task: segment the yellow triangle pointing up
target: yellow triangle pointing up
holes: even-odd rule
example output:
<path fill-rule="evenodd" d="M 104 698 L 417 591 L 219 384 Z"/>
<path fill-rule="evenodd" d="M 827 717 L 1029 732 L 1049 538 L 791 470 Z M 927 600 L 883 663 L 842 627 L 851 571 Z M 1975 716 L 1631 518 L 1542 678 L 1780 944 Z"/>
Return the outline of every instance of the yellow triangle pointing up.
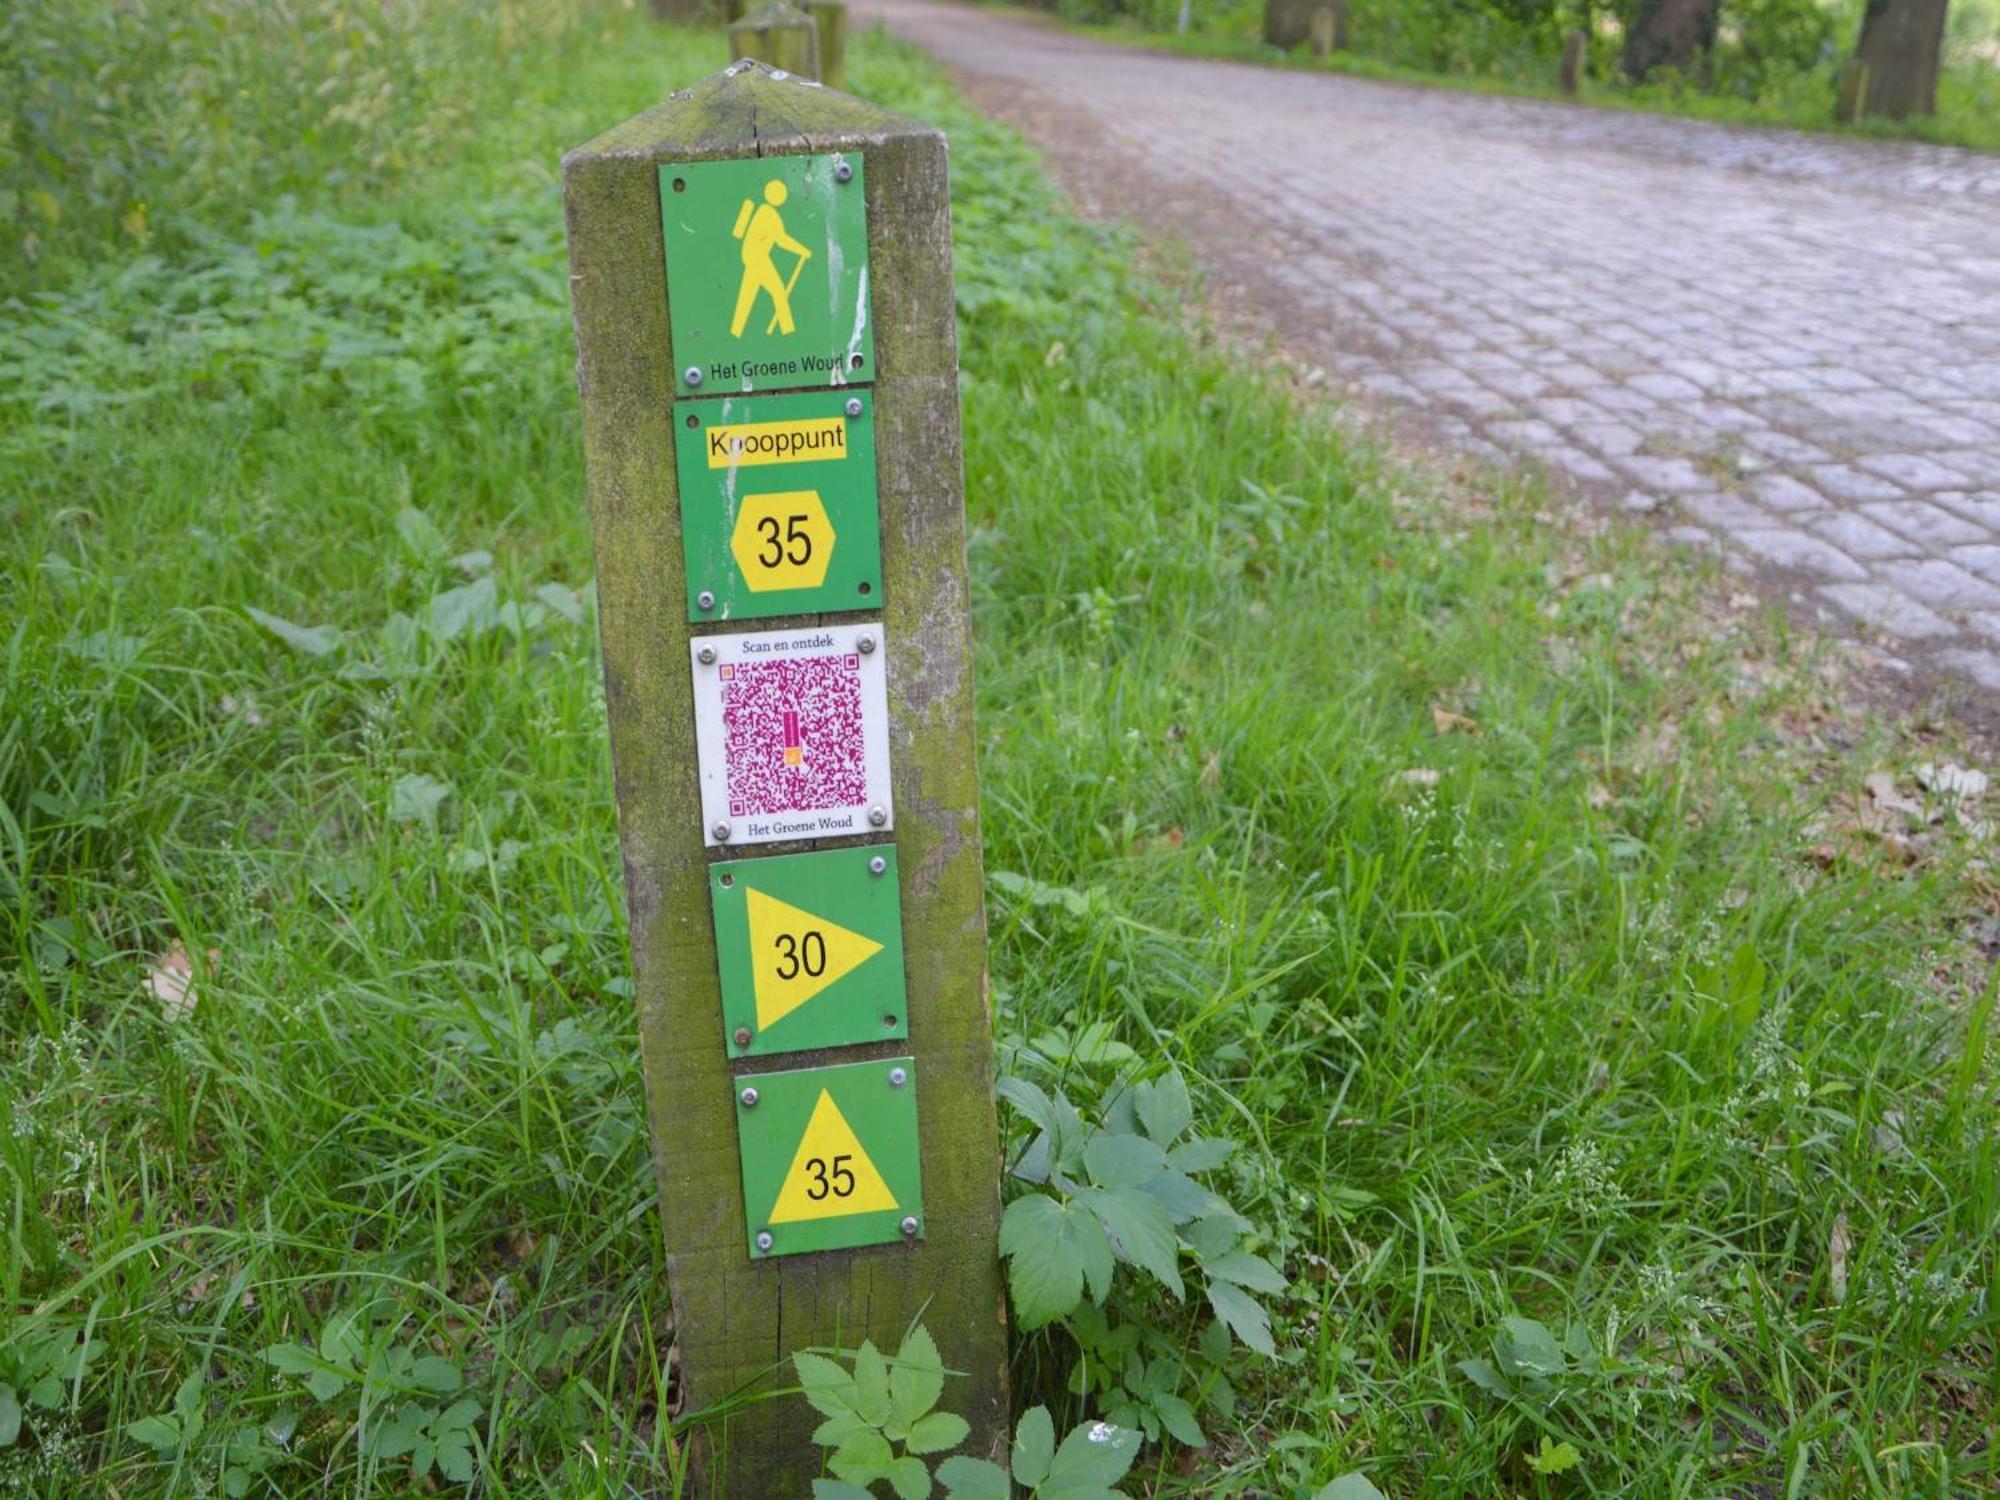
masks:
<path fill-rule="evenodd" d="M 759 1030 L 764 1029 L 802 1005 L 883 949 L 880 943 L 751 887 L 746 889 L 754 1000 Z"/>
<path fill-rule="evenodd" d="M 828 1091 L 823 1087 L 767 1221 L 775 1224 L 840 1217 L 854 1214 L 895 1209 L 900 1206 Z"/>

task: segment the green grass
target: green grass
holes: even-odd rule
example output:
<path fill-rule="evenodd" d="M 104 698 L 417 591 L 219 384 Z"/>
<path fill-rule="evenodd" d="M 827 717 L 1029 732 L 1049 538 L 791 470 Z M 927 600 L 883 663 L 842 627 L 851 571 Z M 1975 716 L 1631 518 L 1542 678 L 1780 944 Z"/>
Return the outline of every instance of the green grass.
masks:
<path fill-rule="evenodd" d="M 1908 828 L 1861 790 L 1863 774 L 1962 752 L 1941 733 L 1841 709 L 1829 660 L 1763 611 L 1634 537 L 1551 512 L 1531 487 L 1408 472 L 1182 321 L 1185 288 L 1136 279 L 1123 241 L 1065 218 L 1018 141 L 969 115 L 929 66 L 876 38 L 856 50 L 859 89 L 952 129 L 995 991 L 1004 1057 L 1092 1096 L 1118 1063 L 1065 1060 L 1057 1033 L 1102 1022 L 1146 1073 L 1173 1062 L 1191 1080 L 1200 1129 L 1245 1141 L 1226 1187 L 1293 1282 L 1275 1302 L 1278 1360 L 1245 1360 L 1205 1453 L 1147 1452 L 1135 1491 L 1296 1496 L 1358 1468 L 1389 1493 L 1952 1494 L 1990 1490 L 1999 1194 L 1981 840 L 1954 819 Z M 672 1493 L 671 1332 L 635 1055 L 594 634 L 555 154 L 722 61 L 721 41 L 591 7 L 510 39 L 507 8 L 436 5 L 341 64 L 363 81 L 399 47 L 429 59 L 396 108 L 450 107 L 425 152 L 354 177 L 358 128 L 293 129 L 316 85 L 289 50 L 237 49 L 250 76 L 230 129 L 304 144 L 191 174 L 164 148 L 67 203 L 0 330 L 0 640 L 0 1382 L 41 1397 L 0 1459 L 0 1494 L 420 1493 L 406 1457 L 368 1446 L 384 1424 L 473 1465 L 493 1495 Z M 1069 1345 L 1045 1332 L 1021 1342 L 1019 1392 L 1073 1420 Z M 1206 1316 L 1134 1282 L 1159 1331 L 1192 1340 Z M 193 957 L 192 1014 L 148 973 L 176 941 Z M 138 144 L 182 95 L 140 70 Z M 1544 1435 L 1575 1445 L 1579 1468 L 1542 1477 L 1524 1459 Z M 206 105 L 186 115 L 187 160 L 210 161 Z"/>
<path fill-rule="evenodd" d="M 1911 140 L 2000 152 L 2000 66 L 1975 60 L 1944 68 L 1939 77 L 1937 114 L 1898 122 L 1875 116 L 1843 125 L 1833 119 L 1838 73 L 1832 65 L 1775 78 L 1756 99 L 1714 92 L 1671 81 L 1635 85 L 1587 76 L 1573 99 L 1557 87 L 1557 59 L 1519 56 L 1499 72 L 1433 70 L 1371 56 L 1358 38 L 1352 50 L 1316 58 L 1304 47 L 1284 51 L 1264 43 L 1252 12 L 1232 10 L 1223 28 L 1178 35 L 1132 23 L 1085 23 L 1005 0 L 975 0 L 985 7 L 1028 15 L 1101 40 L 1177 53 L 1477 93 L 1534 97 L 1552 101 L 1704 119 L 1721 123 L 1785 128 L 1871 138 Z"/>

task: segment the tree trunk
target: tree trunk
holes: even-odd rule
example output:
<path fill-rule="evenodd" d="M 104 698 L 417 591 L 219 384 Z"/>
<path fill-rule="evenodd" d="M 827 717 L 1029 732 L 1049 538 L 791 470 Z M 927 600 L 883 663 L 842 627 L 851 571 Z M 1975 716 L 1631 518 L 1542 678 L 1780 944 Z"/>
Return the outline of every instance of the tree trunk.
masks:
<path fill-rule="evenodd" d="M 1713 46 L 1718 24 L 1719 0 L 1640 0 L 1628 32 L 1623 59 L 1624 72 L 1637 82 L 1656 69 L 1669 68 L 1684 72 Z"/>
<path fill-rule="evenodd" d="M 1873 113 L 1895 119 L 1935 113 L 1937 83 L 1948 0 L 1868 0 L 1856 48 L 1842 87 L 1838 114 L 1845 121 Z"/>
<path fill-rule="evenodd" d="M 1325 0 L 1265 0 L 1264 15 L 1264 39 L 1267 44 L 1287 51 L 1308 40 L 1312 13 Z"/>
<path fill-rule="evenodd" d="M 1571 30 L 1566 36 L 1560 65 L 1559 86 L 1563 94 L 1574 97 L 1578 92 L 1585 59 L 1587 39 L 1583 31 Z"/>

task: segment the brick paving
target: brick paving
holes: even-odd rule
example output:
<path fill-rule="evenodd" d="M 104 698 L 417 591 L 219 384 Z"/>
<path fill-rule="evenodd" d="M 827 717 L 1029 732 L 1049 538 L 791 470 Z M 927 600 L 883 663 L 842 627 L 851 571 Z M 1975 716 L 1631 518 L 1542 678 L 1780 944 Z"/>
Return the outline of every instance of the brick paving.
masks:
<path fill-rule="evenodd" d="M 1526 458 L 1653 519 L 1673 538 L 1721 547 L 1804 602 L 2000 693 L 2000 157 L 1937 147 L 1766 131 L 1170 56 L 1088 40 L 1028 19 L 931 0 L 858 0 L 859 21 L 883 20 L 951 65 L 979 101 L 1043 146 L 1058 177 L 1089 211 L 1127 214 L 1188 244 L 1230 303 L 1248 306 L 1291 353 L 1413 420 L 1436 439 L 1487 455 Z"/>

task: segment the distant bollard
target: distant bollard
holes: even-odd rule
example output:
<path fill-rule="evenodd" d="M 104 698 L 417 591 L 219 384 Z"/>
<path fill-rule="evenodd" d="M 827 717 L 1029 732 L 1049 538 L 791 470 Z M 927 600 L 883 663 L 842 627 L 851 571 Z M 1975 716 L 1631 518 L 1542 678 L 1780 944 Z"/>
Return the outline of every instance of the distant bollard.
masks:
<path fill-rule="evenodd" d="M 1326 0 L 1265 0 L 1263 36 L 1267 44 L 1287 51 L 1308 40 L 1312 13 Z"/>
<path fill-rule="evenodd" d="M 1561 92 L 1572 97 L 1578 93 L 1584 64 L 1587 39 L 1584 32 L 1573 30 L 1567 34 L 1561 60 L 1559 82 Z"/>
<path fill-rule="evenodd" d="M 1323 57 L 1345 49 L 1347 45 L 1347 8 L 1345 0 L 1333 0 L 1333 4 L 1323 5 L 1313 11 L 1309 26 L 1309 41 L 1313 55 Z"/>
<path fill-rule="evenodd" d="M 806 0 L 806 10 L 817 24 L 819 56 L 819 80 L 831 88 L 846 90 L 845 58 L 848 24 L 848 7 L 844 0 Z"/>
<path fill-rule="evenodd" d="M 821 63 L 817 28 L 812 17 L 782 0 L 776 0 L 729 24 L 728 31 L 732 60 L 754 59 L 793 76 L 819 80 Z"/>

